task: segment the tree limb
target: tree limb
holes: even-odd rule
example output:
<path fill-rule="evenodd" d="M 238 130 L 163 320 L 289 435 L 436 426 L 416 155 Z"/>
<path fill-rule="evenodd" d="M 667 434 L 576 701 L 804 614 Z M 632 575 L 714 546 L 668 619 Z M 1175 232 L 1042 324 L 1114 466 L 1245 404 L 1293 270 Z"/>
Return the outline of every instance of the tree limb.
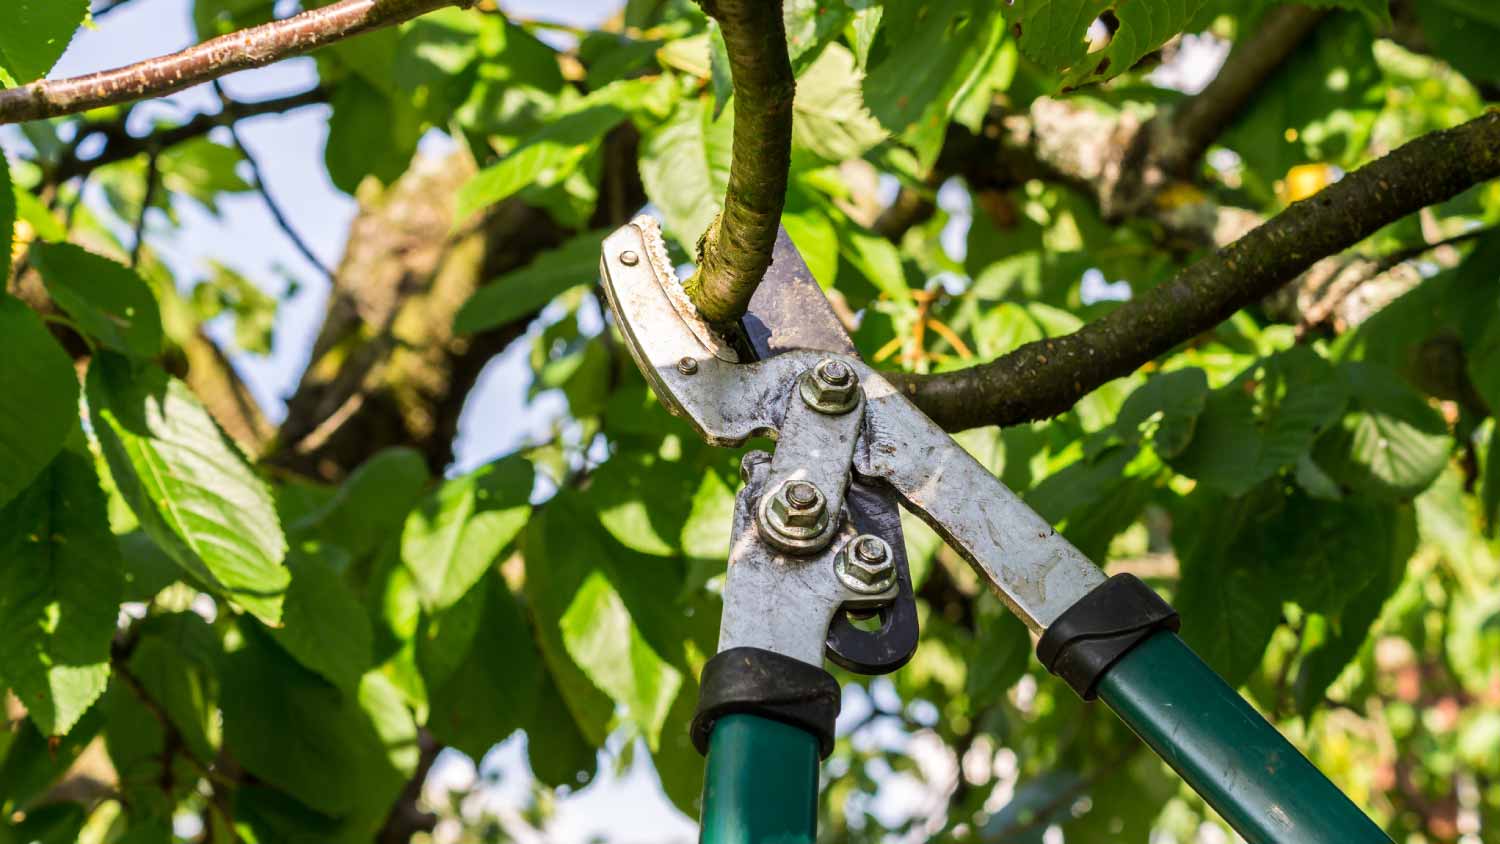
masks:
<path fill-rule="evenodd" d="M 1345 250 L 1385 225 L 1500 174 L 1500 112 L 1492 112 L 1455 128 L 1428 134 L 1359 169 L 1310 198 L 1294 204 L 1248 234 L 1178 273 L 1175 277 L 1067 336 L 1030 343 L 992 362 L 967 369 L 927 376 L 892 374 L 902 390 L 943 427 L 954 430 L 993 424 L 1006 425 L 1046 418 L 1067 410 L 1082 396 L 1218 324 L 1242 307 L 1255 303 L 1326 256 Z"/>
<path fill-rule="evenodd" d="M 219 112 L 198 114 L 181 125 L 158 130 L 143 136 L 128 134 L 123 117 L 117 120 L 82 124 L 69 148 L 47 174 L 46 181 L 56 184 L 87 173 L 100 167 L 126 160 L 154 149 L 163 151 L 178 144 L 206 135 L 217 127 L 231 125 L 241 120 L 268 114 L 276 114 L 327 102 L 329 94 L 327 89 L 320 87 L 285 96 L 261 101 L 234 101 L 225 105 Z M 105 145 L 99 154 L 87 159 L 80 159 L 75 152 L 83 140 L 101 136 Z"/>
<path fill-rule="evenodd" d="M 698 246 L 698 270 L 685 283 L 686 292 L 707 321 L 722 324 L 732 323 L 746 312 L 751 296 L 769 265 L 784 205 L 789 171 L 795 82 L 788 54 L 781 2 L 765 0 L 700 0 L 700 4 L 721 26 L 729 58 L 734 94 L 734 122 L 731 165 L 723 210 L 700 239 Z"/>
<path fill-rule="evenodd" d="M 1327 10 L 1297 5 L 1278 6 L 1268 12 L 1255 30 L 1236 43 L 1221 69 L 1202 91 L 1188 98 L 1169 112 L 1165 120 L 1153 121 L 1153 132 L 1150 138 L 1155 166 L 1166 176 L 1181 179 L 1188 178 L 1210 144 L 1224 131 L 1263 84 L 1326 16 Z"/>
<path fill-rule="evenodd" d="M 340 0 L 334 4 L 216 38 L 181 51 L 118 68 L 66 79 L 40 81 L 0 91 L 0 124 L 37 120 L 77 113 L 109 105 L 162 96 L 241 70 L 265 66 L 366 32 L 400 23 L 439 8 L 469 5 L 472 0 Z"/>

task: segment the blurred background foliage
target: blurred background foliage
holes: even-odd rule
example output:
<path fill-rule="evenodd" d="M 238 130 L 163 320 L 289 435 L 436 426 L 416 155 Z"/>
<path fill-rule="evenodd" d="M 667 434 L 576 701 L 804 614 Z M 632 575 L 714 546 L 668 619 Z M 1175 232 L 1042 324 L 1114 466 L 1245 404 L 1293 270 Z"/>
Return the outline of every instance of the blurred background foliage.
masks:
<path fill-rule="evenodd" d="M 456 7 L 320 50 L 308 103 L 325 103 L 327 177 L 361 203 L 322 328 L 278 428 L 240 387 L 228 356 L 269 354 L 283 299 L 223 264 L 198 279 L 175 278 L 150 241 L 173 238 L 179 208 L 265 189 L 230 125 L 247 105 L 225 98 L 219 119 L 125 127 L 130 105 L 21 126 L 0 197 L 7 289 L 0 306 L 0 679 L 10 690 L 11 730 L 0 734 L 1 841 L 546 841 L 556 803 L 648 755 L 667 799 L 695 818 L 703 764 L 686 739 L 702 663 L 714 652 L 738 454 L 707 447 L 654 401 L 610 325 L 596 283 L 599 239 L 649 202 L 685 264 L 725 191 L 733 110 L 722 36 L 690 1 L 630 0 L 598 30 Z M 1108 571 L 1138 573 L 1178 606 L 1185 638 L 1400 842 L 1476 842 L 1500 837 L 1500 463 L 1490 455 L 1500 391 L 1500 185 L 1487 184 L 1379 231 L 1329 271 L 1232 318 L 1046 422 L 962 432 L 960 442 Z M 1074 329 L 1262 219 L 1414 137 L 1479 115 L 1500 92 L 1500 11 L 1482 0 L 1330 0 L 1313 30 L 1225 125 L 1193 177 L 1122 211 L 1099 201 L 1099 133 L 1142 123 L 1202 88 L 1229 50 L 1281 4 L 1078 0 L 785 0 L 789 48 L 798 79 L 791 188 L 783 223 L 874 363 L 923 373 L 957 369 Z M 922 524 L 906 522 L 924 638 L 912 664 L 883 680 L 849 676 L 837 750 L 824 766 L 821 837 L 828 841 L 1228 841 L 1227 828 L 1103 708 L 1084 704 L 1034 662 L 1026 632 Z M 518 343 L 551 433 L 474 469 L 452 463 L 458 416 L 483 364 Z M 23 2 L 0 12 L 0 76 L 20 84 L 44 74 L 88 13 L 86 1 Z M 478 760 L 517 731 L 525 735 L 524 800 L 500 812 L 422 783 L 444 747 Z M 298 11 L 273 0 L 195 0 L 193 24 L 203 39 Z M 1029 167 L 1014 163 L 1016 131 L 1037 137 Z M 608 840 L 662 841 L 652 830 L 621 829 Z"/>

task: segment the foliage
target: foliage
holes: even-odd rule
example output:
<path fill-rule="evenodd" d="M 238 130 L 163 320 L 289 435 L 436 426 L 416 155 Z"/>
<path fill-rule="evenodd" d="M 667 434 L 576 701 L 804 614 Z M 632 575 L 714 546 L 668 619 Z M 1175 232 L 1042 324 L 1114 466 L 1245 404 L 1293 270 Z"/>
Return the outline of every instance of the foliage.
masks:
<path fill-rule="evenodd" d="M 249 189 L 238 149 L 202 137 L 161 151 L 146 191 L 146 153 L 93 169 L 104 203 L 78 203 L 79 184 L 48 182 L 82 124 L 124 117 L 125 108 L 25 127 L 24 154 L 0 162 L 0 545 L 0 681 L 26 713 L 0 740 L 0 840 L 168 841 L 175 816 L 199 814 L 210 840 L 372 842 L 438 745 L 475 757 L 522 733 L 537 795 L 528 821 L 544 829 L 549 799 L 586 786 L 624 752 L 649 754 L 668 798 L 694 816 L 703 763 L 686 740 L 701 668 L 715 646 L 738 455 L 707 446 L 654 400 L 592 294 L 600 237 L 625 212 L 599 203 L 605 172 L 621 144 L 679 259 L 688 256 L 724 198 L 734 113 L 720 35 L 694 4 L 631 2 L 617 21 L 570 37 L 490 11 L 449 9 L 316 52 L 317 77 L 329 93 L 326 159 L 331 183 L 368 201 L 410 171 L 424 133 L 445 132 L 479 167 L 450 198 L 454 242 L 501 207 L 541 208 L 564 236 L 454 304 L 433 343 L 478 344 L 525 323 L 534 398 L 562 399 L 554 436 L 463 473 L 377 434 L 335 485 L 280 469 L 276 442 L 257 454 L 228 436 L 194 378 L 203 324 L 232 315 L 237 352 L 269 353 L 279 301 L 226 267 L 183 278 L 129 238 L 149 197 L 170 222 L 184 197 L 205 207 Z M 1500 547 L 1494 538 L 1500 483 L 1492 408 L 1500 398 L 1500 192 L 1491 184 L 1383 230 L 1355 250 L 1372 258 L 1421 251 L 1416 282 L 1383 282 L 1359 317 L 1309 328 L 1275 302 L 1239 314 L 1046 422 L 964 433 L 959 441 L 1108 570 L 1139 572 L 1182 610 L 1186 638 L 1400 841 L 1488 840 L 1500 826 Z M 1272 1 L 786 0 L 787 31 L 798 82 L 786 226 L 818 280 L 860 319 L 854 339 L 864 357 L 888 368 L 943 372 L 1072 330 L 1119 299 L 1154 287 L 1205 250 L 1144 216 L 1110 219 L 1070 180 L 985 178 L 986 164 L 945 160 L 1047 97 L 1113 118 L 1147 119 L 1181 97 L 1152 72 L 1163 46 L 1183 32 L 1231 39 L 1250 31 Z M 866 720 L 846 726 L 825 769 L 821 825 L 827 840 L 1039 841 L 1056 824 L 1067 841 L 1190 841 L 1219 819 L 1099 707 L 1086 705 L 1034 663 L 1025 631 L 924 526 L 907 522 L 924 638 L 914 662 L 887 680 L 840 675 Z M 1192 189 L 1190 200 L 1274 214 L 1298 173 L 1334 174 L 1483 110 L 1478 88 L 1500 81 L 1487 50 L 1500 18 L 1483 0 L 1415 0 L 1428 56 L 1398 45 L 1386 2 L 1332 0 L 1321 28 L 1244 105 Z M 82 0 L 16 0 L 0 13 L 0 82 L 23 83 L 46 74 L 88 12 Z M 97 740 L 113 765 L 109 796 L 83 804 L 52 796 L 70 763 Z M 194 25 L 204 38 L 270 19 L 286 2 L 195 0 Z M 936 204 L 894 240 L 875 220 L 876 183 Z M 890 809 L 892 794 L 914 787 L 936 796 L 937 810 Z M 511 840 L 490 820 L 470 831 Z"/>

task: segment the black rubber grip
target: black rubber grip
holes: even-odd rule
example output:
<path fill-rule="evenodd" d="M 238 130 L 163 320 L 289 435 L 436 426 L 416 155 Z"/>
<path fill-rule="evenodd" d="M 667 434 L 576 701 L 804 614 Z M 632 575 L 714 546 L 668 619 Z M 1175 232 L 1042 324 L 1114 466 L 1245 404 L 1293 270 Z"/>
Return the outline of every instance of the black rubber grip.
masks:
<path fill-rule="evenodd" d="M 1138 578 L 1130 574 L 1117 574 L 1094 589 L 1062 614 L 1044 633 L 1037 644 L 1037 655 L 1043 666 L 1066 682 L 1085 700 L 1093 700 L 1099 680 L 1121 657 L 1156 631 L 1164 629 L 1176 632 L 1180 627 L 1180 618 L 1175 610 Z"/>
<path fill-rule="evenodd" d="M 706 756 L 714 723 L 721 717 L 732 714 L 753 714 L 803 729 L 818 738 L 821 758 L 826 758 L 833 750 L 835 721 L 841 706 L 840 688 L 836 679 L 823 669 L 778 653 L 750 647 L 741 647 L 720 652 L 707 662 L 702 673 L 698 706 L 691 727 L 691 738 L 697 750 Z"/>

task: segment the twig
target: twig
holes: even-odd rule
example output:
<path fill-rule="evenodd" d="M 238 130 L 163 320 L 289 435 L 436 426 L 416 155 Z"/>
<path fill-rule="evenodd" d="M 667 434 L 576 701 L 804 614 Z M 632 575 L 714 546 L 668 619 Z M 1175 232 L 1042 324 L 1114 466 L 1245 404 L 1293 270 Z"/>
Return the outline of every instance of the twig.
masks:
<path fill-rule="evenodd" d="M 125 160 L 153 149 L 164 150 L 181 143 L 206 135 L 215 128 L 262 115 L 279 113 L 326 102 L 329 95 L 326 89 L 321 87 L 264 101 L 250 102 L 237 101 L 216 113 L 196 115 L 185 123 L 140 137 L 130 135 L 126 130 L 124 118 L 106 122 L 82 124 L 69 148 L 47 175 L 47 181 L 56 184 L 90 172 L 99 167 Z M 100 154 L 85 160 L 77 157 L 76 150 L 85 139 L 101 137 L 105 145 Z"/>
<path fill-rule="evenodd" d="M 1312 197 L 1296 203 L 1246 235 L 1187 268 L 1168 281 L 1067 336 L 1030 343 L 991 363 L 934 375 L 891 374 L 892 379 L 928 414 L 949 430 L 1044 419 L 1067 410 L 1083 395 L 1220 323 L 1241 308 L 1259 301 L 1324 257 L 1346 250 L 1383 226 L 1500 174 L 1500 112 L 1492 112 L 1452 129 L 1430 133 L 1353 172 Z"/>
<path fill-rule="evenodd" d="M 259 67 L 367 32 L 399 23 L 440 8 L 469 5 L 468 0 L 341 0 L 330 5 L 215 38 L 181 51 L 110 70 L 64 79 L 40 81 L 0 91 L 0 124 L 50 118 L 140 99 L 163 96 L 241 70 Z"/>
<path fill-rule="evenodd" d="M 310 248 L 291 224 L 289 219 L 272 195 L 258 162 L 240 136 L 234 123 L 230 122 L 226 127 L 233 143 L 249 166 L 254 186 L 276 222 L 300 253 L 326 277 L 332 278 L 332 272 Z M 212 85 L 226 112 L 234 104 L 218 81 L 214 80 Z"/>
<path fill-rule="evenodd" d="M 145 179 L 144 194 L 140 211 L 137 217 L 134 229 L 134 239 L 131 251 L 129 265 L 132 269 L 137 268 L 143 247 L 147 214 L 153 201 L 159 179 L 159 153 L 154 151 L 149 155 Z"/>
<path fill-rule="evenodd" d="M 729 176 L 722 214 L 715 218 L 698 242 L 698 269 L 685 283 L 685 290 L 703 316 L 712 323 L 730 324 L 744 314 L 754 291 L 769 266 L 787 190 L 790 161 L 794 80 L 787 48 L 781 0 L 700 0 L 701 7 L 719 23 L 726 43 L 733 85 L 735 115 Z"/>

